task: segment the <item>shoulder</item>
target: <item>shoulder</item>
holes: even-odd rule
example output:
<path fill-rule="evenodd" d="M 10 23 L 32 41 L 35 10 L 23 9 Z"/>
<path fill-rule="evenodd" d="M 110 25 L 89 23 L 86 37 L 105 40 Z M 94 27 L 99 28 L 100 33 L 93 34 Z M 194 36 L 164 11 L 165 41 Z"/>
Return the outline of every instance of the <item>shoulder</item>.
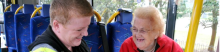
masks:
<path fill-rule="evenodd" d="M 125 44 L 129 44 L 134 43 L 133 38 L 132 36 L 128 38 L 122 43 Z"/>
<path fill-rule="evenodd" d="M 136 52 L 137 50 L 137 48 L 133 40 L 133 39 L 132 35 L 131 37 L 127 38 L 122 44 L 120 48 L 120 52 Z"/>
<path fill-rule="evenodd" d="M 161 36 L 163 37 L 158 38 L 158 40 L 157 41 L 160 47 L 160 50 L 166 50 L 164 49 L 168 50 L 172 50 L 172 52 L 183 52 L 182 48 L 172 39 L 165 35 Z"/>
<path fill-rule="evenodd" d="M 45 44 L 39 44 L 35 46 L 34 47 L 31 51 L 34 52 L 42 52 L 40 51 L 47 52 L 57 52 L 53 47 L 48 44 L 44 43 Z"/>

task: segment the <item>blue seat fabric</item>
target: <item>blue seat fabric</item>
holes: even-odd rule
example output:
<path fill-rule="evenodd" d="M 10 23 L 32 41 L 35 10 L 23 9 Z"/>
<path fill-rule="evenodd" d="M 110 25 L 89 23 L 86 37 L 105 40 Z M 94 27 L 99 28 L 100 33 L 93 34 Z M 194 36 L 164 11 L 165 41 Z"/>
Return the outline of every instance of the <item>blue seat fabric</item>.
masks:
<path fill-rule="evenodd" d="M 108 23 L 106 29 L 107 27 L 107 37 L 108 39 L 110 52 L 119 52 L 121 45 L 124 41 L 126 39 L 131 36 L 132 36 L 132 33 L 130 29 L 131 27 L 132 13 L 126 12 L 119 12 L 121 13 L 117 16 L 116 17 L 116 21 L 111 23 Z"/>
<path fill-rule="evenodd" d="M 31 42 L 33 42 L 36 38 L 37 36 L 42 34 L 47 28 L 49 26 L 50 20 L 49 13 L 50 5 L 46 4 L 43 4 L 42 7 L 41 16 L 38 16 L 31 18 L 30 22 L 30 26 L 31 30 L 30 28 L 31 38 Z"/>
<path fill-rule="evenodd" d="M 104 52 L 104 50 L 102 44 L 102 38 L 100 33 L 99 26 L 98 27 L 96 20 L 95 22 L 94 17 L 92 17 L 91 22 L 88 29 L 88 36 L 82 38 L 86 41 L 86 42 L 90 50 L 90 52 Z"/>
<path fill-rule="evenodd" d="M 30 33 L 30 22 L 31 14 L 33 13 L 34 9 L 34 5 L 30 4 L 24 4 L 23 7 L 24 5 L 23 12 L 24 13 L 19 13 L 14 15 L 14 19 L 15 23 L 14 22 L 15 27 L 14 25 L 15 31 L 15 37 L 17 45 L 16 46 L 17 52 L 29 52 L 28 47 L 27 49 L 28 45 L 32 44 L 31 43 L 31 39 L 30 36 L 31 38 Z"/>
<path fill-rule="evenodd" d="M 9 11 L 4 12 L 4 22 L 5 30 L 6 40 L 6 44 L 8 48 L 8 51 L 11 52 L 14 50 L 16 50 L 16 44 L 15 39 L 15 35 L 14 22 L 14 14 L 16 10 L 19 6 L 18 4 L 12 4 Z"/>

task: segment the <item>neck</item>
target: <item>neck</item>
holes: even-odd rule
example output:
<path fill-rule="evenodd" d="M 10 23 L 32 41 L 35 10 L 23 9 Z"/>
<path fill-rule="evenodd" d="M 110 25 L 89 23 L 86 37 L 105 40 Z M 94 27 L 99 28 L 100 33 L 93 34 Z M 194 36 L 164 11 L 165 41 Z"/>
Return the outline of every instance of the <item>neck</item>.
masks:
<path fill-rule="evenodd" d="M 68 48 L 68 50 L 70 50 L 72 52 L 72 47 L 71 46 L 66 48 Z"/>
<path fill-rule="evenodd" d="M 67 46 L 69 45 L 65 44 L 64 40 L 63 42 L 61 36 L 59 35 L 58 34 L 52 26 L 52 29 L 55 34 L 63 44 L 64 44 L 66 48 L 72 52 L 72 46 Z"/>
<path fill-rule="evenodd" d="M 143 51 L 146 52 L 153 52 L 156 46 L 156 41 L 155 41 L 153 42 L 152 42 L 150 46 L 145 50 Z"/>

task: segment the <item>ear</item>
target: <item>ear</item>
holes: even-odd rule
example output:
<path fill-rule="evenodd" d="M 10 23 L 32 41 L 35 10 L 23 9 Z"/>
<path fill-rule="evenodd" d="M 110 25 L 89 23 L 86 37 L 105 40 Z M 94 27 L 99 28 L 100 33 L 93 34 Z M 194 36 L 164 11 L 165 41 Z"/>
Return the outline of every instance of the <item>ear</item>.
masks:
<path fill-rule="evenodd" d="M 159 31 L 157 32 L 155 32 L 155 36 L 156 34 L 155 39 L 157 39 L 158 38 L 160 34 L 159 35 Z"/>
<path fill-rule="evenodd" d="M 52 25 L 55 30 L 55 32 L 60 33 L 60 28 L 59 30 L 60 26 L 60 25 L 57 20 L 54 20 L 53 23 L 53 25 Z"/>

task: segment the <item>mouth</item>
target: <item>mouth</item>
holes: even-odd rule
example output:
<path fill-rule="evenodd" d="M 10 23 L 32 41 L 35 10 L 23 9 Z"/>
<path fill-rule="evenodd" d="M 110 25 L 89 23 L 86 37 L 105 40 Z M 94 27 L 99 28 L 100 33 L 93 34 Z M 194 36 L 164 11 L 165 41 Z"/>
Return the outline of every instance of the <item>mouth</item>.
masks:
<path fill-rule="evenodd" d="M 146 39 L 137 39 L 137 42 L 142 42 Z"/>
<path fill-rule="evenodd" d="M 80 37 L 76 37 L 76 39 L 80 41 L 82 38 Z"/>

